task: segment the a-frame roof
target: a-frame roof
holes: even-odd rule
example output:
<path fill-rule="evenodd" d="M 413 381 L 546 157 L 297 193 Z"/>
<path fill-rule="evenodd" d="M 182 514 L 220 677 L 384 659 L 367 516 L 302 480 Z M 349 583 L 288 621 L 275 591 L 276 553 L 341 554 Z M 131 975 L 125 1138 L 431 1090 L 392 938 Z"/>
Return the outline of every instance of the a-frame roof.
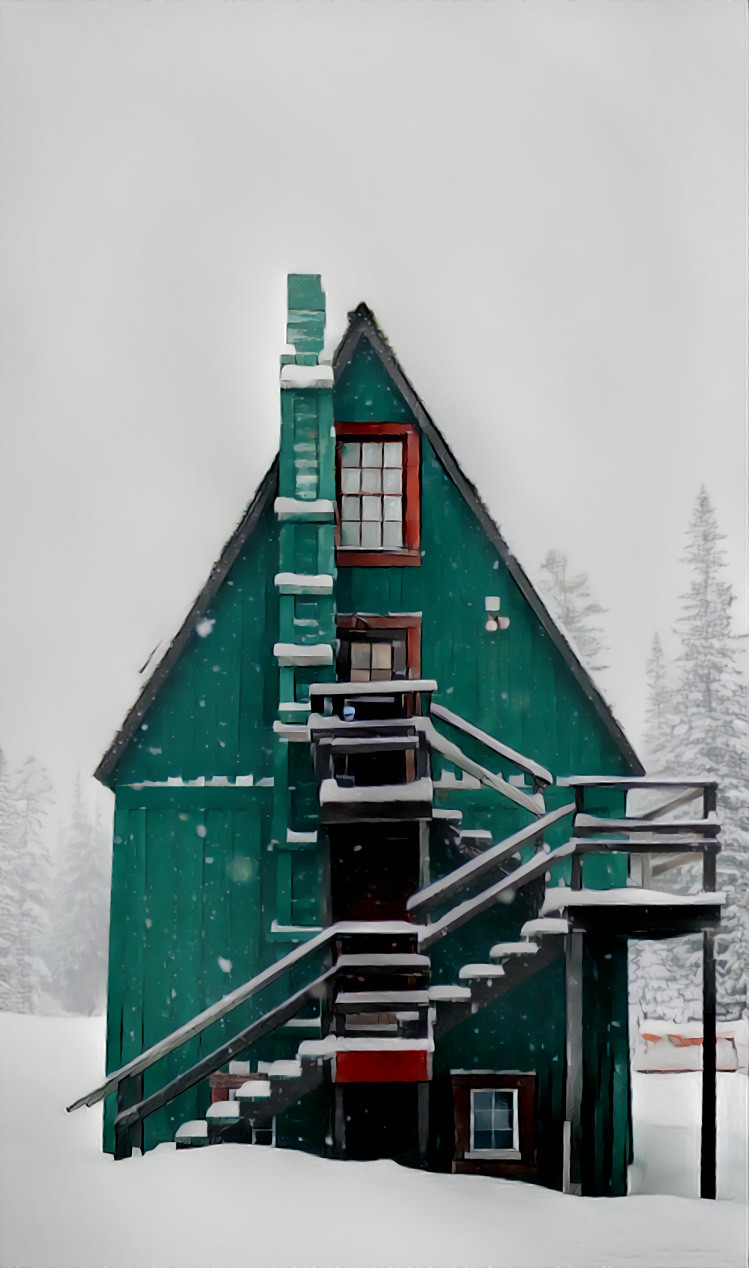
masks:
<path fill-rule="evenodd" d="M 439 461 L 466 501 L 500 556 L 510 574 L 634 774 L 644 774 L 644 769 L 632 746 L 588 672 L 551 616 L 542 599 L 505 541 L 473 484 L 466 476 L 406 375 L 367 305 L 361 302 L 349 316 L 348 326 L 333 358 L 334 377 L 337 382 L 350 364 L 361 341 L 366 340 L 432 446 Z M 95 772 L 100 781 L 108 783 L 127 747 L 191 637 L 195 637 L 196 626 L 209 607 L 221 585 L 255 528 L 262 513 L 276 492 L 278 475 L 276 458 L 259 485 L 240 523 L 225 545 L 206 582 L 180 628 L 145 685 Z"/>

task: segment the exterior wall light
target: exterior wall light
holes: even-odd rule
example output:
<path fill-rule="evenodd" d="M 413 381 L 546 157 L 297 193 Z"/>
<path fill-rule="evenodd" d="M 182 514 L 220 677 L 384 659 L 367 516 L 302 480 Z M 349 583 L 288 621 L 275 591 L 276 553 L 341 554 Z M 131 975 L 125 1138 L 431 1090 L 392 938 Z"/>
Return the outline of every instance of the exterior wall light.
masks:
<path fill-rule="evenodd" d="M 499 615 L 500 607 L 500 598 L 497 596 L 487 596 L 485 599 L 485 609 L 487 613 L 487 617 L 485 628 L 488 632 L 494 632 L 498 630 L 506 630 L 510 624 L 510 618 Z"/>

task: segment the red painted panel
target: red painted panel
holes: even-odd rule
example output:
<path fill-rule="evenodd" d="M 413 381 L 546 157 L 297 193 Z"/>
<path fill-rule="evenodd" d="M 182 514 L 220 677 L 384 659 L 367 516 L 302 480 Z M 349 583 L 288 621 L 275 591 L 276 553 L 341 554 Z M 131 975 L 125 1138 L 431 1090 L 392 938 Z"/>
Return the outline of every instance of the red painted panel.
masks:
<path fill-rule="evenodd" d="M 429 1053 L 422 1050 L 411 1050 L 401 1051 L 393 1050 L 371 1051 L 339 1052 L 336 1057 L 336 1083 L 347 1083 L 423 1082 L 429 1080 Z"/>
<path fill-rule="evenodd" d="M 220 1102 L 229 1100 L 229 1088 L 212 1087 L 211 1092 L 211 1099 L 212 1103 Z"/>

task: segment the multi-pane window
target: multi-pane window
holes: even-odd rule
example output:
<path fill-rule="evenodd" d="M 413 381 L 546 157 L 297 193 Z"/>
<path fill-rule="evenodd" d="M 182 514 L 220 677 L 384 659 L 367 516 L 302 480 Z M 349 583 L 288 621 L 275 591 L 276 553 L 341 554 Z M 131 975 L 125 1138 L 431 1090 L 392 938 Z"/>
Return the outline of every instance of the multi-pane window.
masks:
<path fill-rule="evenodd" d="M 519 1133 L 518 1128 L 517 1101 L 518 1094 L 516 1089 L 475 1089 L 471 1089 L 471 1151 L 513 1152 L 518 1150 Z"/>
<path fill-rule="evenodd" d="M 356 639 L 344 640 L 346 646 L 342 647 L 342 659 L 349 659 L 347 680 L 352 682 L 385 681 L 407 677 L 407 649 L 405 634 L 399 638 L 370 640 Z"/>
<path fill-rule="evenodd" d="M 403 474 L 404 442 L 399 439 L 380 441 L 343 441 L 340 448 L 341 547 L 367 550 L 401 550 L 404 544 L 404 503 Z"/>

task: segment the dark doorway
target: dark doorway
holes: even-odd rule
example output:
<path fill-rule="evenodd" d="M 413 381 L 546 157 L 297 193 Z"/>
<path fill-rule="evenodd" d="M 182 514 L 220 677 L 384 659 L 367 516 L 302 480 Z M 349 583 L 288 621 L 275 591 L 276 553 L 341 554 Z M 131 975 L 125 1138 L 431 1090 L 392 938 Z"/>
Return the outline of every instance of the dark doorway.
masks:
<path fill-rule="evenodd" d="M 408 919 L 406 908 L 407 899 L 419 888 L 419 824 L 360 823 L 329 827 L 332 911 L 332 921 L 353 920 Z"/>
<path fill-rule="evenodd" d="M 418 1149 L 418 1083 L 373 1083 L 341 1085 L 345 1123 L 345 1150 L 347 1158 L 357 1160 L 369 1160 L 383 1158 L 394 1158 L 416 1153 Z"/>

